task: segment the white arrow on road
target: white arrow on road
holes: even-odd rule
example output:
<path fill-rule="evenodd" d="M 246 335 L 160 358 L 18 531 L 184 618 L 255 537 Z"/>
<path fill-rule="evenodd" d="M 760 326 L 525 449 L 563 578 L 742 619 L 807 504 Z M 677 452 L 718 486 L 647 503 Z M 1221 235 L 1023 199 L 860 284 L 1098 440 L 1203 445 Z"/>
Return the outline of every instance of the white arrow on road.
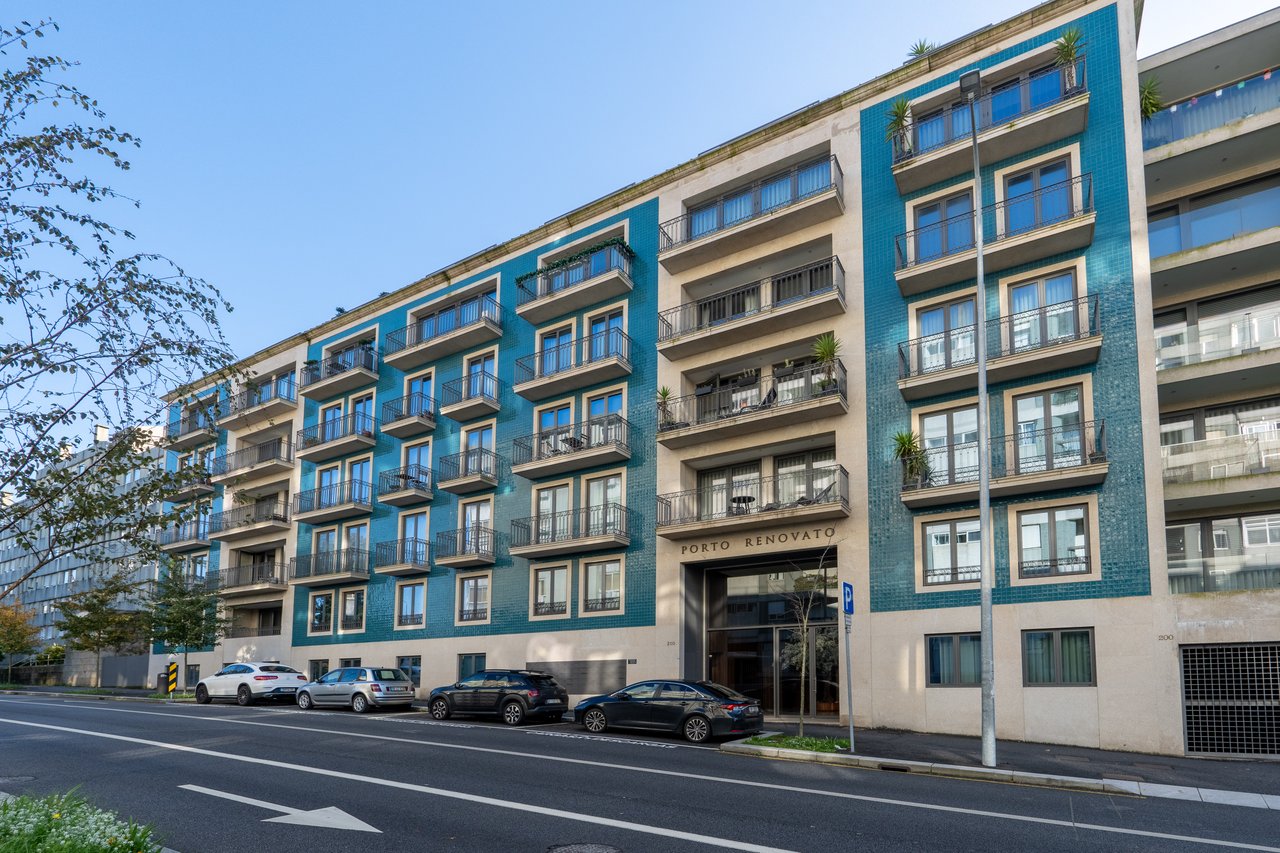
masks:
<path fill-rule="evenodd" d="M 327 828 L 381 833 L 381 831 L 335 807 L 328 807 L 312 810 L 302 810 L 200 786 L 188 784 L 178 786 L 184 789 L 250 805 L 281 813 L 279 817 L 267 818 L 263 822 L 271 822 Z"/>

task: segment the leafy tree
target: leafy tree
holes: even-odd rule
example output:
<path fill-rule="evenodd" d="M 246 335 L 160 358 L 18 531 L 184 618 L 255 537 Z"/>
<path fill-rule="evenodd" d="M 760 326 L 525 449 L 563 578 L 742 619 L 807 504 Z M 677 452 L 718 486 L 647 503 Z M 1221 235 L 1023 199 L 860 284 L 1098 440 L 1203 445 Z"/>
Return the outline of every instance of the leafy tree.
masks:
<path fill-rule="evenodd" d="M 835 631 L 819 633 L 815 643 L 810 643 L 810 629 L 815 619 L 825 615 L 830 604 L 838 599 L 835 593 L 838 582 L 835 572 L 834 560 L 828 563 L 828 556 L 833 557 L 838 541 L 828 540 L 828 544 L 819 555 L 817 567 L 811 570 L 786 560 L 798 573 L 782 573 L 786 585 L 775 589 L 786 603 L 787 611 L 796 624 L 780 650 L 780 657 L 785 665 L 799 673 L 799 712 L 798 735 L 804 737 L 804 721 L 809 684 L 812 674 L 808 669 L 812 649 L 819 669 L 834 668 L 839 658 Z"/>
<path fill-rule="evenodd" d="M 7 680 L 12 683 L 13 658 L 19 655 L 28 654 L 36 650 L 38 642 L 38 630 L 33 621 L 34 612 L 17 604 L 5 604 L 0 601 L 0 658 L 8 657 L 8 673 Z"/>
<path fill-rule="evenodd" d="M 118 649 L 146 641 L 148 615 L 142 611 L 126 608 L 121 605 L 137 599 L 141 585 L 133 579 L 134 569 L 130 566 L 98 570 L 86 590 L 62 600 L 56 606 L 61 617 L 58 624 L 69 649 L 95 652 L 95 687 L 100 686 L 102 652 L 107 649 Z"/>
<path fill-rule="evenodd" d="M 130 250 L 134 234 L 109 222 L 97 211 L 136 203 L 100 179 L 130 169 L 123 152 L 139 145 L 135 137 L 108 124 L 99 103 L 75 87 L 73 62 L 31 48 L 58 27 L 51 21 L 0 26 L 0 337 L 0 490 L 18 499 L 0 502 L 0 536 L 37 557 L 25 574 L 0 591 L 0 601 L 47 564 L 73 553 L 92 561 L 131 553 L 146 561 L 156 555 L 154 528 L 177 519 L 179 512 L 162 510 L 161 499 L 204 473 L 197 468 L 175 473 L 156 472 L 124 489 L 118 487 L 136 471 L 153 466 L 154 431 L 139 426 L 168 422 L 168 404 L 156 397 L 157 389 L 176 388 L 183 395 L 193 378 L 221 374 L 229 378 L 231 355 L 219 328 L 219 315 L 231 309 L 214 289 L 159 253 Z M 90 459 L 67 463 L 92 424 L 106 425 L 111 436 Z M 112 540 L 123 546 L 114 554 L 103 549 Z"/>
<path fill-rule="evenodd" d="M 148 601 L 148 614 L 152 638 L 171 653 L 181 651 L 183 658 L 183 672 L 186 673 L 189 651 L 215 645 L 227 632 L 230 622 L 220 613 L 218 598 L 214 589 L 206 580 L 183 572 L 180 565 L 171 561 L 161 574 L 154 593 Z"/>

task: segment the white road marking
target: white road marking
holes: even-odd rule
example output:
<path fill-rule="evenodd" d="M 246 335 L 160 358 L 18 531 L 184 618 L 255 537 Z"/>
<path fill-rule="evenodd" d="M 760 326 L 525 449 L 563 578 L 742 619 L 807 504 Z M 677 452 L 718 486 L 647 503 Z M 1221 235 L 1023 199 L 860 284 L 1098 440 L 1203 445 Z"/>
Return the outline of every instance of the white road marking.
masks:
<path fill-rule="evenodd" d="M 753 853 L 796 853 L 782 849 L 666 828 L 654 827 L 622 820 L 582 814 L 520 802 L 436 788 L 410 783 L 285 762 L 139 738 L 34 722 L 0 718 L 0 722 L 39 729 L 64 732 L 83 736 L 144 745 L 156 748 L 288 770 L 367 784 L 416 792 L 439 797 L 558 818 L 574 822 L 592 824 L 640 833 Z"/>
<path fill-rule="evenodd" d="M 572 758 L 457 744 L 451 744 L 307 727 L 300 727 L 225 718 L 195 717 L 203 720 L 306 731 L 359 738 L 393 741 L 401 745 L 408 744 L 527 758 L 665 776 L 796 793 L 806 796 L 817 796 L 957 814 L 1126 835 L 1131 835 L 1238 849 L 1280 853 L 1280 848 L 1243 842 L 1236 842 L 1056 819 L 914 801 L 902 800 L 772 783 Z M 96 710 L 163 716 L 174 716 L 161 712 L 151 712 L 89 706 Z M 0 718 L 0 722 L 55 729 L 59 727 Z M 301 770 L 348 778 L 348 774 L 342 774 L 327 770 L 297 767 Z M 240 758 L 244 760 L 283 766 L 293 766 L 262 759 Z M 172 747 L 202 753 L 206 751 L 193 747 Z M 360 777 L 349 777 L 378 784 L 384 782 Z M 123 736 L 104 734 L 100 736 L 131 740 Z M 403 784 L 387 780 L 386 784 L 399 787 Z"/>
<path fill-rule="evenodd" d="M 182 789 L 217 797 L 282 813 L 277 817 L 264 819 L 264 822 L 272 822 L 337 829 L 371 832 L 381 834 L 381 831 L 335 807 L 328 807 L 311 810 L 298 809 L 192 784 L 177 786 Z"/>

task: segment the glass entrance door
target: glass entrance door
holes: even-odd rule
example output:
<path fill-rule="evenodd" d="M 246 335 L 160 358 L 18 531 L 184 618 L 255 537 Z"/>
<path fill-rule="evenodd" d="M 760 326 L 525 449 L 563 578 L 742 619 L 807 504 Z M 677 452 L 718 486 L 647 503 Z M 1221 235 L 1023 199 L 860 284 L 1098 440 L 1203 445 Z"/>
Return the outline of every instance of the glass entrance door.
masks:
<path fill-rule="evenodd" d="M 804 632 L 798 627 L 776 629 L 775 646 L 778 650 L 777 673 L 779 707 L 775 714 L 797 716 L 803 712 L 805 717 L 837 715 L 839 699 L 837 627 L 829 625 L 808 627 L 808 643 L 804 642 Z"/>

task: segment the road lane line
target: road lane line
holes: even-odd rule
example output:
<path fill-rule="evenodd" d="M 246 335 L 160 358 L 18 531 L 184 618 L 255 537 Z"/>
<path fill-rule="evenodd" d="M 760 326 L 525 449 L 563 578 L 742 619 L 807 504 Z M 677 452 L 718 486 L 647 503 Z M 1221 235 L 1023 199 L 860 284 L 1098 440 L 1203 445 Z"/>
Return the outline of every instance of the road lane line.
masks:
<path fill-rule="evenodd" d="M 342 732 L 318 728 L 290 726 L 225 718 L 195 717 L 199 719 L 348 736 L 359 738 L 392 741 L 401 745 L 408 744 L 493 754 L 509 757 L 529 758 L 633 772 L 773 790 L 810 796 L 819 796 L 878 804 L 1109 833 L 1128 835 L 1271 853 L 1280 853 L 1280 847 L 1173 834 L 1025 815 L 874 796 L 701 774 L 507 750 L 391 737 L 364 733 Z M 174 716 L 170 714 L 109 708 L 94 708 L 127 713 Z M 0 722 L 51 728 L 57 727 L 0 718 Z M 250 760 L 277 764 L 266 759 L 244 758 Z M 179 747 L 186 750 L 204 751 L 194 747 Z M 102 735 L 128 740 L 125 736 Z M 337 773 L 316 769 L 320 773 Z"/>
<path fill-rule="evenodd" d="M 635 832 L 753 853 L 796 853 L 782 848 L 772 847 L 597 816 L 581 814 L 527 803 L 453 791 L 405 782 L 261 758 L 127 736 L 34 722 L 0 718 L 3 723 L 148 746 L 166 750 L 229 760 L 421 793 L 439 797 Z"/>

